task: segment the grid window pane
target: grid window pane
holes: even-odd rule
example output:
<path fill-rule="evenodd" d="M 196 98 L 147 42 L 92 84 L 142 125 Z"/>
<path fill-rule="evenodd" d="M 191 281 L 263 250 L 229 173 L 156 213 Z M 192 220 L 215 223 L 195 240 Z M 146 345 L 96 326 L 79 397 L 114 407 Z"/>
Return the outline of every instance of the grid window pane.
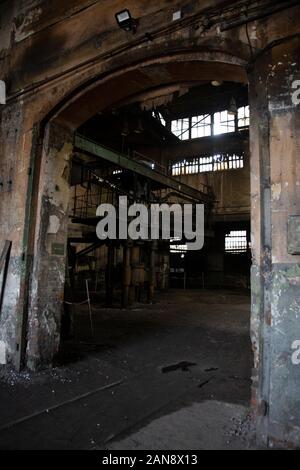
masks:
<path fill-rule="evenodd" d="M 225 235 L 225 251 L 228 253 L 233 253 L 231 254 L 240 253 L 245 253 L 247 250 L 247 232 L 246 230 L 242 230 L 238 231 L 234 230 L 236 231 L 230 231 L 230 233 Z"/>
<path fill-rule="evenodd" d="M 244 167 L 244 154 L 215 154 L 208 156 L 202 156 L 198 158 L 195 158 L 178 162 L 171 165 L 171 174 L 174 176 L 194 174 L 205 172 L 219 171 L 236 169 L 240 169 Z"/>
<path fill-rule="evenodd" d="M 180 140 L 186 140 L 190 138 L 189 134 L 190 122 L 189 118 L 185 118 L 183 119 L 173 120 L 171 123 L 171 129 L 172 133 L 176 135 Z"/>
<path fill-rule="evenodd" d="M 211 135 L 211 116 L 209 115 L 199 115 L 201 116 L 196 116 L 192 117 L 191 137 L 194 138 L 198 138 Z"/>
<path fill-rule="evenodd" d="M 250 119 L 249 106 L 243 106 L 245 107 L 240 107 L 238 110 L 238 128 L 249 127 L 250 121 Z"/>
<path fill-rule="evenodd" d="M 199 172 L 204 172 L 213 171 L 213 156 L 206 156 L 204 157 L 200 157 L 199 160 Z"/>
<path fill-rule="evenodd" d="M 250 118 L 249 106 L 243 106 L 238 109 L 237 116 L 228 113 L 228 110 L 217 112 L 212 115 L 207 114 L 195 116 L 188 118 L 183 118 L 171 121 L 171 131 L 181 140 L 185 140 L 205 137 L 207 136 L 224 134 L 234 132 L 240 129 L 249 128 Z M 159 118 L 163 125 L 165 122 L 161 114 L 159 112 Z"/>
<path fill-rule="evenodd" d="M 235 130 L 235 116 L 227 113 L 229 112 L 227 111 L 221 111 L 223 112 L 218 112 L 214 114 L 214 135 L 218 135 L 226 133 L 234 132 Z"/>

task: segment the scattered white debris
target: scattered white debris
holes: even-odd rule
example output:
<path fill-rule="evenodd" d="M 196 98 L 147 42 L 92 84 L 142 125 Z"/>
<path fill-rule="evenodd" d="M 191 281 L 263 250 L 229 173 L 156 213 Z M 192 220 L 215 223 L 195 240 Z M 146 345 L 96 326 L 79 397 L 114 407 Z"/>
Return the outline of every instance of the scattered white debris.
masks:
<path fill-rule="evenodd" d="M 250 412 L 244 416 L 236 417 L 231 418 L 232 425 L 233 426 L 226 430 L 226 434 L 232 438 L 226 442 L 230 444 L 232 439 L 237 438 L 238 438 L 245 442 L 250 442 L 254 435 L 254 421 Z"/>

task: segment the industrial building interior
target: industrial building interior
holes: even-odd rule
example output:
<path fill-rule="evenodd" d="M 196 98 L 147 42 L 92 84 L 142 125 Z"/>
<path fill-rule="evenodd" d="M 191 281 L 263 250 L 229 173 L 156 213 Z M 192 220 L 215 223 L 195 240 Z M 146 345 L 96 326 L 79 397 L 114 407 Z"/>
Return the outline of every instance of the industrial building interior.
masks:
<path fill-rule="evenodd" d="M 69 213 L 66 277 L 60 351 L 55 362 L 59 369 L 64 362 L 70 367 L 77 362 L 99 361 L 99 374 L 104 363 L 109 369 L 109 375 L 116 373 L 138 382 L 140 387 L 121 398 L 114 433 L 122 435 L 123 428 L 132 427 L 132 420 L 143 419 L 149 415 L 160 416 L 161 401 L 156 396 L 161 387 L 169 398 L 163 405 L 163 411 L 180 407 L 184 391 L 184 403 L 203 401 L 210 396 L 219 403 L 226 399 L 248 411 L 250 401 L 251 367 L 252 357 L 250 339 L 250 195 L 248 86 L 243 84 L 213 80 L 190 84 L 185 83 L 155 90 L 97 114 L 78 128 L 75 134 L 70 176 L 71 195 Z M 98 240 L 95 228 L 100 219 L 95 212 L 101 203 L 117 204 L 120 195 L 126 195 L 129 202 L 182 204 L 191 202 L 205 204 L 205 238 L 203 250 L 187 250 L 186 239 L 156 240 Z M 81 432 L 73 440 L 65 432 L 60 444 L 55 429 L 51 434 L 47 426 L 47 437 L 39 434 L 36 447 L 47 445 L 72 447 L 78 438 L 84 439 Z M 15 445 L 26 433 L 30 445 L 36 442 L 31 433 L 24 432 L 22 425 L 19 432 L 13 428 L 14 440 L 9 432 L 4 439 L 5 445 Z M 123 416 L 129 399 L 138 404 L 142 394 L 144 405 L 143 413 L 130 403 L 132 417 Z M 111 428 L 99 431 L 102 440 Z M 163 378 L 163 384 L 156 376 L 156 369 Z M 238 440 L 238 445 L 244 446 L 243 435 Z M 244 419 L 247 427 L 248 413 L 241 414 Z M 145 386 L 151 392 L 144 395 Z"/>
<path fill-rule="evenodd" d="M 296 449 L 300 448 L 299 368 L 300 364 L 300 215 L 299 106 L 300 102 L 299 35 L 299 2 L 294 0 L 163 0 L 147 1 L 51 0 L 2 0 L 0 10 L 0 450 L 64 450 L 129 451 Z M 143 206 L 149 216 L 152 206 L 169 209 L 191 207 L 189 230 L 200 237 L 196 219 L 197 207 L 204 208 L 203 247 L 191 250 L 189 232 L 177 234 L 175 213 L 169 219 L 169 237 L 167 220 L 161 216 L 157 238 L 147 226 L 148 236 L 133 236 L 129 229 L 133 219 L 129 211 L 121 232 L 124 214 L 118 204 L 125 199 L 129 205 Z M 111 206 L 115 212 L 115 236 L 108 236 L 104 222 Z"/>
<path fill-rule="evenodd" d="M 213 81 L 191 86 L 181 84 L 166 91 L 157 90 L 140 99 L 97 114 L 79 128 L 76 133 L 71 175 L 72 199 L 68 239 L 70 295 L 86 289 L 85 278 L 89 279 L 96 292 L 105 290 L 106 305 L 126 305 L 140 299 L 151 301 L 154 290 L 162 291 L 168 288 L 240 288 L 246 291 L 250 286 L 250 180 L 249 157 L 249 113 L 247 85 L 235 83 Z M 96 215 L 96 209 L 102 202 L 117 205 L 118 196 L 127 196 L 129 202 L 182 204 L 192 202 L 205 204 L 205 249 L 196 252 L 188 251 L 183 240 L 160 241 L 158 246 L 139 240 L 127 247 L 128 255 L 125 260 L 126 245 L 119 240 L 107 247 L 107 241 L 97 239 L 95 227 L 99 219 Z M 124 262 L 131 266 L 130 279 L 123 278 Z"/>

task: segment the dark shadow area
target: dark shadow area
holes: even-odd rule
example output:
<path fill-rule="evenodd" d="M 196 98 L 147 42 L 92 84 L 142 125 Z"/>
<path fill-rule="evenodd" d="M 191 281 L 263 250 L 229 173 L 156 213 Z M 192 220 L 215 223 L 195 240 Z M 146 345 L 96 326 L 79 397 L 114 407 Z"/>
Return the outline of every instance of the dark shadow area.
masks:
<path fill-rule="evenodd" d="M 233 291 L 171 290 L 156 297 L 156 304 L 134 307 L 129 310 L 105 309 L 94 310 L 92 316 L 94 336 L 91 335 L 89 311 L 84 305 L 76 316 L 76 339 L 65 344 L 65 364 L 55 368 L 35 374 L 25 372 L 20 376 L 2 371 L 0 410 L 2 421 L 0 428 L 0 449 L 75 449 L 105 447 L 107 442 L 127 435 L 159 417 L 196 403 L 212 400 L 248 407 L 250 400 L 250 380 L 252 357 L 249 335 L 249 296 L 246 290 L 244 294 Z"/>

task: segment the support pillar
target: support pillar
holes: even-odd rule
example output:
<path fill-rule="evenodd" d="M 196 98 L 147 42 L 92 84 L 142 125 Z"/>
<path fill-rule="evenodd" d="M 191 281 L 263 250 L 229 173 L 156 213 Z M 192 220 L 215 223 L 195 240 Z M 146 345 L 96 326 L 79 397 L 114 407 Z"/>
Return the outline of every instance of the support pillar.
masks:
<path fill-rule="evenodd" d="M 64 305 L 64 290 L 67 254 L 67 240 L 69 216 L 70 185 L 69 183 L 70 165 L 72 154 L 72 134 L 65 128 L 50 123 L 46 128 L 42 154 L 38 192 L 38 196 L 35 237 L 28 310 L 27 341 L 26 362 L 29 369 L 36 369 L 43 366 L 52 364 L 53 359 L 58 352 L 60 344 L 61 318 Z"/>
<path fill-rule="evenodd" d="M 252 402 L 257 414 L 258 441 L 270 447 L 299 447 L 300 439 L 300 365 L 296 346 L 300 340 L 300 160 L 300 106 L 293 97 L 294 92 L 293 83 L 300 78 L 299 59 L 300 55 L 299 38 L 276 45 L 266 51 L 257 59 L 253 70 L 250 75 L 250 107 L 251 119 L 250 134 L 251 158 L 252 237 L 252 316 L 251 329 L 254 354 L 253 385 Z"/>

